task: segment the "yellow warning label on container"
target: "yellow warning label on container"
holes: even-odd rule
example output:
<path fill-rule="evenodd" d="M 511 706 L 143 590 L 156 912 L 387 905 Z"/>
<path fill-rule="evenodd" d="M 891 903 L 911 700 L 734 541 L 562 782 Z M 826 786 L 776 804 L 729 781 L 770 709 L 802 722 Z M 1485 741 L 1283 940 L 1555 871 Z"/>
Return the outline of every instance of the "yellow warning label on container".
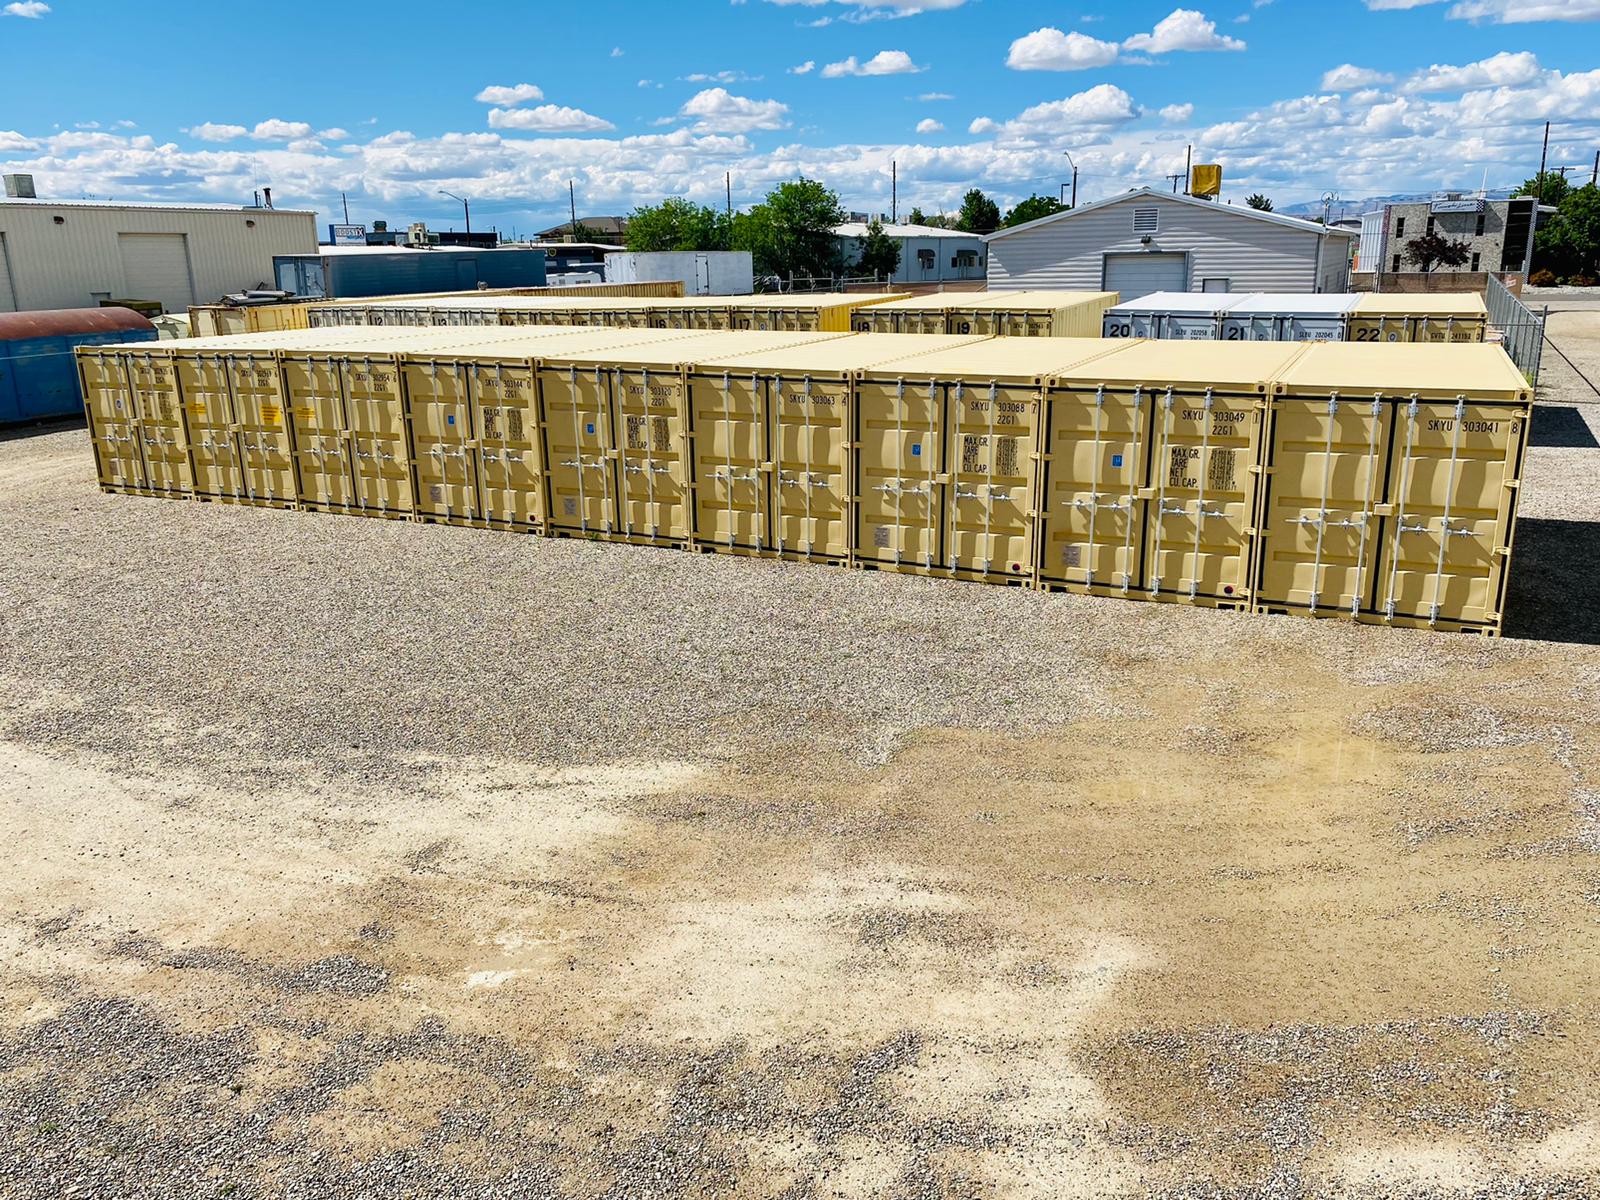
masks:
<path fill-rule="evenodd" d="M 189 406 L 191 412 L 198 416 L 203 416 L 206 411 L 206 406 L 203 402 L 197 401 L 192 401 Z"/>
<path fill-rule="evenodd" d="M 263 404 L 260 410 L 263 424 L 275 425 L 279 424 L 281 419 L 281 410 L 277 405 Z"/>

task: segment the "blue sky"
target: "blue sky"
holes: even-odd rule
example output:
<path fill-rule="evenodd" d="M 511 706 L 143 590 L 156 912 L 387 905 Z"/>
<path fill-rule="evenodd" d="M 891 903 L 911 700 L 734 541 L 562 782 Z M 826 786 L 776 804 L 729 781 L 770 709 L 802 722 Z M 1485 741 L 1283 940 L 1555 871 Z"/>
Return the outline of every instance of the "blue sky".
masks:
<path fill-rule="evenodd" d="M 1097 199 L 1181 170 L 1186 147 L 1224 166 L 1226 198 L 1263 190 L 1283 206 L 1333 190 L 1348 198 L 1416 189 L 1513 185 L 1536 169 L 1543 121 L 1553 120 L 1552 163 L 1589 165 L 1600 142 L 1600 0 L 1240 0 L 1062 5 L 986 0 L 683 0 L 677 3 L 418 3 L 134 4 L 113 0 L 0 0 L 0 164 L 35 173 L 43 196 L 247 203 L 254 187 L 272 185 L 279 206 L 315 207 L 334 220 L 343 189 L 355 221 L 417 219 L 447 228 L 460 212 L 439 188 L 471 197 L 475 224 L 527 232 L 565 217 L 567 180 L 576 180 L 580 214 L 617 213 L 673 193 L 721 204 L 726 171 L 738 206 L 798 173 L 825 180 L 853 210 L 888 210 L 890 161 L 898 163 L 900 208 L 949 209 L 975 184 L 1006 202 L 1060 187 L 1069 151 L 1080 168 L 1080 199 Z"/>

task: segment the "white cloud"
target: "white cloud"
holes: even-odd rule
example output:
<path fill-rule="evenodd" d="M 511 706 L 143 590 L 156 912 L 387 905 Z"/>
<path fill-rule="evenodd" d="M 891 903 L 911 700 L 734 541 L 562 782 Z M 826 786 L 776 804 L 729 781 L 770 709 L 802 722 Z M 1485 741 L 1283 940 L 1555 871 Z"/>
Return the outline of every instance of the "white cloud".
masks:
<path fill-rule="evenodd" d="M 487 116 L 490 128 L 563 133 L 607 131 L 616 128 L 611 122 L 577 108 L 547 104 L 529 108 L 512 109 L 492 108 Z"/>
<path fill-rule="evenodd" d="M 814 60 L 808 60 L 796 66 L 787 69 L 787 73 L 795 75 L 804 75 L 813 71 L 816 65 Z"/>
<path fill-rule="evenodd" d="M 1536 80 L 1541 73 L 1537 57 L 1529 52 L 1500 52 L 1489 58 L 1461 66 L 1435 64 L 1416 73 L 1405 82 L 1403 90 L 1409 93 L 1444 92 L 1461 92 L 1487 87 L 1522 85 Z"/>
<path fill-rule="evenodd" d="M 1158 22 L 1150 34 L 1137 34 L 1126 39 L 1122 46 L 1127 49 L 1157 54 L 1179 51 L 1243 51 L 1247 44 L 1238 39 L 1218 34 L 1215 23 L 1199 11 L 1179 8 Z"/>
<path fill-rule="evenodd" d="M 758 75 L 750 75 L 741 70 L 726 69 L 712 73 L 695 73 L 682 77 L 684 81 L 694 83 L 723 83 L 759 82 L 765 77 Z"/>
<path fill-rule="evenodd" d="M 206 122 L 183 130 L 191 136 L 199 140 L 210 142 L 223 142 L 243 137 L 250 131 L 242 125 Z"/>
<path fill-rule="evenodd" d="M 619 58 L 624 56 L 625 52 L 621 47 L 614 47 L 610 52 L 609 58 Z"/>
<path fill-rule="evenodd" d="M 0 130 L 0 153 L 12 153 L 36 151 L 42 148 L 40 143 L 29 138 L 16 131 Z"/>
<path fill-rule="evenodd" d="M 1506 24 L 1545 22 L 1576 22 L 1600 20 L 1600 0 L 1456 0 L 1446 14 L 1450 18 Z M 1434 4 L 1442 0 L 1365 0 L 1368 9 L 1374 11 L 1409 10 Z"/>
<path fill-rule="evenodd" d="M 313 133 L 312 126 L 304 122 L 292 122 L 274 118 L 257 123 L 250 133 L 251 139 L 266 141 L 284 141 L 307 138 Z"/>
<path fill-rule="evenodd" d="M 864 63 L 860 63 L 853 54 L 842 61 L 828 64 L 821 69 L 821 77 L 826 78 L 836 78 L 846 76 L 879 76 L 917 73 L 927 69 L 917 65 L 904 50 L 882 50 Z"/>
<path fill-rule="evenodd" d="M 1023 140 L 1048 136 L 1060 132 L 1097 127 L 1108 127 L 1134 120 L 1139 113 L 1128 93 L 1116 85 L 1101 84 L 1061 100 L 1045 102 L 1027 108 L 1015 119 L 1002 123 L 981 116 L 969 125 L 969 132 L 982 136 L 993 136 L 1006 140 Z"/>
<path fill-rule="evenodd" d="M 487 86 L 473 97 L 479 102 L 501 107 L 513 107 L 531 101 L 543 100 L 544 96 L 542 88 L 526 82 L 513 85 L 495 85 Z"/>
<path fill-rule="evenodd" d="M 1346 63 L 1324 73 L 1320 86 L 1322 91 L 1331 92 L 1345 92 L 1394 82 L 1394 76 L 1383 72 Z"/>
<path fill-rule="evenodd" d="M 757 100 L 730 94 L 726 89 L 719 87 L 701 91 L 684 104 L 679 113 L 680 117 L 694 120 L 693 131 L 700 132 L 740 133 L 756 130 L 780 129 L 787 125 L 788 107 L 777 100 Z"/>
<path fill-rule="evenodd" d="M 924 118 L 916 124 L 915 131 L 919 134 L 929 134 L 943 131 L 945 127 L 942 123 L 935 119 L 931 118 Z"/>
<path fill-rule="evenodd" d="M 951 94 L 940 92 L 930 92 L 921 94 L 916 98 L 920 102 L 933 102 L 953 100 L 955 97 Z"/>
<path fill-rule="evenodd" d="M 874 20 L 907 18 L 929 12 L 952 10 L 963 6 L 966 0 L 837 0 L 838 5 L 846 10 L 838 18 L 846 22 L 861 23 Z M 767 0 L 773 4 L 785 7 L 798 5 L 812 8 L 824 6 L 829 0 Z M 816 28 L 832 22 L 832 17 L 824 17 L 807 24 Z"/>
<path fill-rule="evenodd" d="M 1118 45 L 1075 32 L 1065 33 L 1055 27 L 1043 27 L 1012 41 L 1005 64 L 1013 70 L 1071 71 L 1105 66 L 1115 61 L 1119 54 Z"/>
<path fill-rule="evenodd" d="M 332 127 L 316 132 L 315 138 L 336 141 L 346 140 L 351 136 L 348 131 L 340 127 Z"/>
<path fill-rule="evenodd" d="M 1193 103 L 1175 103 L 1162 107 L 1159 111 L 1160 117 L 1165 121 L 1171 123 L 1180 123 L 1188 121 L 1193 115 L 1195 107 Z"/>
<path fill-rule="evenodd" d="M 6 4 L 0 12 L 7 16 L 11 16 L 28 19 L 39 19 L 52 11 L 50 5 L 39 0 L 19 0 L 15 2 Z"/>

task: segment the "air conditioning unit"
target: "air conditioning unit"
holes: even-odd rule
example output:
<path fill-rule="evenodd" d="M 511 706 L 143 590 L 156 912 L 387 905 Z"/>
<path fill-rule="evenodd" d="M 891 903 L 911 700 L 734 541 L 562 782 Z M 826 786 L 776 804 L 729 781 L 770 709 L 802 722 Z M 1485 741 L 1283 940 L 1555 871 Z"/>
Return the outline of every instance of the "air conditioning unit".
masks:
<path fill-rule="evenodd" d="M 7 198 L 20 199 L 37 199 L 34 178 L 31 174 L 4 174 L 3 179 L 5 194 Z"/>

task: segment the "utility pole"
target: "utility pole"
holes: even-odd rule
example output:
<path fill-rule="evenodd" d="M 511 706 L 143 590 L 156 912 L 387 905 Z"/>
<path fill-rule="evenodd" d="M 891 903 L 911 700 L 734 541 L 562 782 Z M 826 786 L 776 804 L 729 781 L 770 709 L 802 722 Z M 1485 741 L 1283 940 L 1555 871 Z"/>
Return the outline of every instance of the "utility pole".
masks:
<path fill-rule="evenodd" d="M 1192 143 L 1186 148 L 1186 166 L 1184 184 L 1184 191 L 1186 195 L 1191 193 L 1192 181 Z"/>
<path fill-rule="evenodd" d="M 1071 185 L 1071 208 L 1076 209 L 1077 198 L 1078 169 L 1068 150 L 1062 152 L 1067 159 L 1072 172 Z M 1065 190 L 1065 185 L 1063 185 L 1063 193 Z"/>
<path fill-rule="evenodd" d="M 577 230 L 575 203 L 575 193 L 574 182 L 569 179 L 569 204 L 570 218 L 569 233 L 572 240 L 576 242 Z"/>
<path fill-rule="evenodd" d="M 1173 194 L 1178 194 L 1178 183 L 1184 179 L 1183 174 L 1172 174 L 1165 177 L 1172 183 L 1172 188 Z"/>
<path fill-rule="evenodd" d="M 466 232 L 469 236 L 471 232 L 470 223 L 470 207 L 467 199 L 439 188 L 439 193 L 463 203 Z"/>
<path fill-rule="evenodd" d="M 731 222 L 731 171 L 725 173 L 726 213 Z"/>
<path fill-rule="evenodd" d="M 345 193 L 341 190 L 341 201 L 343 208 L 345 224 L 348 224 L 350 220 L 349 215 L 347 199 Z"/>
<path fill-rule="evenodd" d="M 1596 150 L 1594 167 L 1591 178 L 1591 186 L 1600 185 L 1600 150 Z"/>
<path fill-rule="evenodd" d="M 1550 122 L 1546 121 L 1541 159 L 1537 183 L 1537 203 L 1541 205 L 1543 201 L 1544 181 L 1547 160 Z M 1538 217 L 1535 213 L 1535 222 Z"/>
<path fill-rule="evenodd" d="M 897 222 L 897 162 L 891 159 L 891 222 Z"/>

